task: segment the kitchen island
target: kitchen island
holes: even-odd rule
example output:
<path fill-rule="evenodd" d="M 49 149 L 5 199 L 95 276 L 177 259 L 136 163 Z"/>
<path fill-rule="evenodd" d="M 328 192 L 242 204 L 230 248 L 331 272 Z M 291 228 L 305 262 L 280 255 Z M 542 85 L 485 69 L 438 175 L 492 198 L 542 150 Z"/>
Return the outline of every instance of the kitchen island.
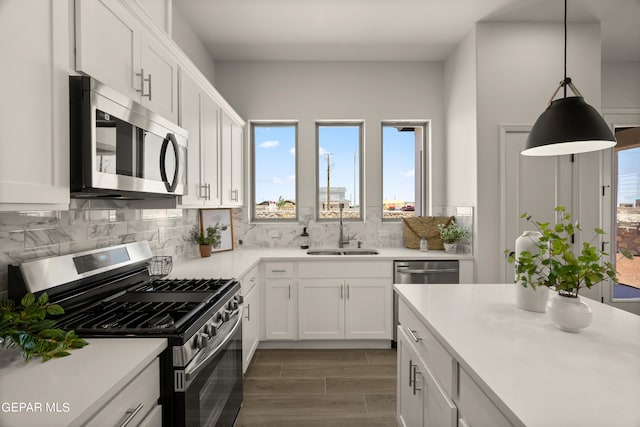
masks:
<path fill-rule="evenodd" d="M 471 284 L 467 285 L 433 285 L 427 286 L 393 285 L 401 300 L 401 329 L 406 329 L 407 346 L 425 354 L 413 357 L 424 363 L 443 394 L 443 400 L 450 403 L 448 416 L 463 425 L 576 426 L 640 426 L 640 317 L 624 311 L 587 299 L 593 313 L 593 323 L 579 333 L 568 333 L 556 328 L 547 315 L 523 310 L 514 305 L 514 284 Z M 403 418 L 402 411 L 411 412 L 413 408 L 402 404 L 399 396 L 399 417 Z M 403 392 L 407 378 L 398 374 L 399 394 Z"/>

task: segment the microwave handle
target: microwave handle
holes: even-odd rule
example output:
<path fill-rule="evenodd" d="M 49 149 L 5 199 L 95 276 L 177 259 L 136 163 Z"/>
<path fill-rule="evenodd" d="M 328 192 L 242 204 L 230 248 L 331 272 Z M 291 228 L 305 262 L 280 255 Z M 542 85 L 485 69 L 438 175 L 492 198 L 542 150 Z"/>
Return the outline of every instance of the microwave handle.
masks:
<path fill-rule="evenodd" d="M 168 192 L 174 192 L 178 184 L 179 167 L 180 163 L 179 158 L 179 149 L 177 141 L 173 133 L 168 133 L 163 142 L 160 153 L 160 166 L 161 178 L 165 184 L 166 188 Z M 175 168 L 172 181 L 170 184 L 166 175 L 166 154 L 169 142 L 171 142 L 175 157 Z"/>

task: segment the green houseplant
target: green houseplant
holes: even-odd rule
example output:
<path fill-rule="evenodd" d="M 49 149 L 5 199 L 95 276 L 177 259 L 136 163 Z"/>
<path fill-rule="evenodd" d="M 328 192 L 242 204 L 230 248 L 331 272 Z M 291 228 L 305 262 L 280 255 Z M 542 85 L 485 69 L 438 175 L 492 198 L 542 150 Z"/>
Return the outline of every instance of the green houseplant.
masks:
<path fill-rule="evenodd" d="M 446 225 L 444 224 L 437 224 L 440 236 L 444 243 L 445 251 L 448 253 L 457 253 L 457 242 L 464 238 L 468 237 L 468 231 L 466 228 L 458 226 L 456 222 L 453 221 Z"/>
<path fill-rule="evenodd" d="M 25 359 L 28 360 L 34 357 L 41 357 L 43 363 L 53 358 L 68 356 L 71 349 L 77 349 L 85 346 L 89 343 L 76 335 L 74 331 L 66 331 L 55 327 L 56 321 L 52 319 L 47 319 L 47 315 L 57 315 L 65 313 L 61 306 L 49 303 L 47 293 L 42 293 L 36 300 L 33 294 L 29 293 L 24 296 L 18 306 L 13 300 L 8 299 L 0 301 L 0 339 L 4 348 L 20 348 Z"/>
<path fill-rule="evenodd" d="M 538 253 L 523 250 L 517 258 L 515 253 L 507 250 L 508 261 L 515 264 L 516 282 L 534 289 L 538 286 L 544 286 L 557 290 L 557 298 L 551 299 L 547 305 L 547 310 L 558 327 L 569 331 L 575 332 L 591 323 L 591 313 L 589 308 L 578 296 L 580 289 L 589 288 L 607 279 L 616 280 L 616 270 L 612 263 L 604 259 L 610 255 L 592 244 L 599 236 L 606 234 L 601 228 L 594 228 L 595 236 L 589 241 L 584 241 L 579 253 L 575 255 L 572 240 L 574 235 L 582 231 L 581 224 L 572 222 L 572 218 L 564 206 L 558 206 L 554 209 L 558 216 L 558 222 L 554 224 L 533 220 L 531 215 L 525 213 L 520 216 L 534 226 L 540 234 L 537 244 Z M 569 312 L 589 311 L 579 321 L 565 320 Z M 620 251 L 624 257 L 630 258 L 631 254 L 625 250 Z"/>
<path fill-rule="evenodd" d="M 217 223 L 213 226 L 210 226 L 203 230 L 202 231 L 198 225 L 195 225 L 191 233 L 192 240 L 199 245 L 200 253 L 202 257 L 206 257 L 210 256 L 212 247 L 219 247 L 221 240 L 221 231 L 227 230 L 228 226 Z"/>

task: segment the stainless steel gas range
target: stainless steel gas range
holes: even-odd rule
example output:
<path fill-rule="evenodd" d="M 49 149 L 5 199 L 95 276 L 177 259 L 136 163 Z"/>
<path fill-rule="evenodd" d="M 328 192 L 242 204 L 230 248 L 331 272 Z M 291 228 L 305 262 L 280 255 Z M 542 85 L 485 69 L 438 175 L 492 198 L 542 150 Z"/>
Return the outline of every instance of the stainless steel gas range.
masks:
<path fill-rule="evenodd" d="M 51 301 L 61 305 L 66 311 L 58 320 L 57 327 L 75 330 L 78 335 L 85 337 L 167 337 L 169 346 L 161 357 L 161 399 L 164 426 L 233 426 L 242 402 L 242 300 L 239 282 L 233 279 L 154 279 L 149 274 L 147 266 L 152 257 L 148 242 L 143 241 L 45 259 L 31 261 L 9 267 L 9 297 L 18 300 L 28 291 L 38 295 L 46 291 Z"/>

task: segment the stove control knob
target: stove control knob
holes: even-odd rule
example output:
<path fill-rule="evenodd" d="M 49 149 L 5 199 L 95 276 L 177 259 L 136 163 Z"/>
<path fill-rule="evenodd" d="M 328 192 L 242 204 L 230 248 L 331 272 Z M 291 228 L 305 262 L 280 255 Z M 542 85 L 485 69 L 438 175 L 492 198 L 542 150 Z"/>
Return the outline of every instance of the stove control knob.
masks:
<path fill-rule="evenodd" d="M 217 329 L 215 325 L 209 324 L 208 323 L 204 325 L 203 329 L 203 333 L 207 335 L 208 337 L 212 337 L 216 335 L 217 333 Z"/>
<path fill-rule="evenodd" d="M 203 333 L 199 333 L 196 337 L 195 343 L 195 347 L 199 349 L 202 349 L 207 347 L 209 343 L 209 339 L 208 335 Z"/>
<path fill-rule="evenodd" d="M 237 309 L 239 305 L 237 300 L 234 300 L 229 303 L 229 309 L 231 310 L 235 310 Z"/>
<path fill-rule="evenodd" d="M 221 313 L 222 319 L 225 321 L 229 321 L 230 319 L 231 312 L 227 310 L 222 310 Z"/>

